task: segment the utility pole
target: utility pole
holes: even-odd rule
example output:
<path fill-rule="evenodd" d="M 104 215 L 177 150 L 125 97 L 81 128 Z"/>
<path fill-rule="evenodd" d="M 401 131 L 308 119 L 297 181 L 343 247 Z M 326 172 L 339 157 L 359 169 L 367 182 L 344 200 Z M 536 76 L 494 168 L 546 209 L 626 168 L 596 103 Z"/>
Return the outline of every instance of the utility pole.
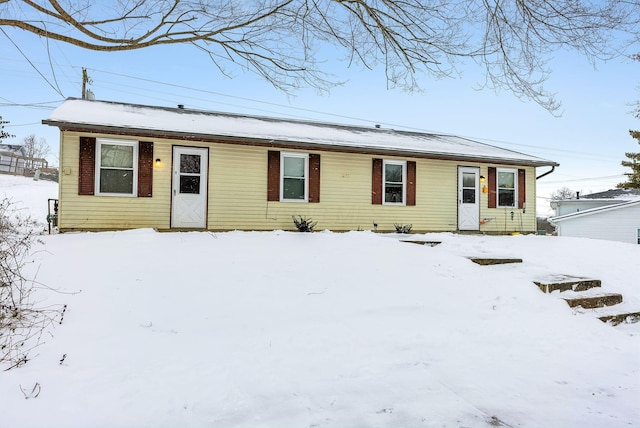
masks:
<path fill-rule="evenodd" d="M 88 98 L 87 95 L 87 83 L 91 83 L 91 80 L 88 75 L 86 68 L 82 68 L 82 98 L 83 100 Z"/>

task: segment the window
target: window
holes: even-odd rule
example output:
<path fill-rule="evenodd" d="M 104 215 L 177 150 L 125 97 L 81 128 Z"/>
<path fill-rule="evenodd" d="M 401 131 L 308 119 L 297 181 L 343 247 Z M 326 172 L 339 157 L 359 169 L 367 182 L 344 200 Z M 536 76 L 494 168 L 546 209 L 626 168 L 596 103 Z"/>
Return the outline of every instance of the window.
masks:
<path fill-rule="evenodd" d="M 503 169 L 497 168 L 497 193 L 498 207 L 503 207 L 512 208 L 516 207 L 516 201 L 518 201 L 517 192 L 517 170 L 513 169 Z"/>
<path fill-rule="evenodd" d="M 282 201 L 293 201 L 308 202 L 308 162 L 309 158 L 308 154 L 302 153 L 289 153 L 281 152 L 281 189 L 280 193 Z"/>
<path fill-rule="evenodd" d="M 96 139 L 96 154 L 95 158 L 96 166 L 95 195 L 132 196 L 137 195 L 138 141 L 109 139 Z"/>
<path fill-rule="evenodd" d="M 406 161 L 399 161 L 383 160 L 383 174 L 384 204 L 393 205 L 405 205 L 406 197 Z"/>
<path fill-rule="evenodd" d="M 640 228 L 638 229 L 637 230 L 637 244 L 639 244 L 640 246 Z"/>

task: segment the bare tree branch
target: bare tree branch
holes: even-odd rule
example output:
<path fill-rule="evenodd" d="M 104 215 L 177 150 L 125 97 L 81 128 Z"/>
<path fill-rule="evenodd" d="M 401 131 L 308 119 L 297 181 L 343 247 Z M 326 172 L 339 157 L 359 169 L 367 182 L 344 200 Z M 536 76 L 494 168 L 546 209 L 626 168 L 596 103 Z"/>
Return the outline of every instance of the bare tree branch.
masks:
<path fill-rule="evenodd" d="M 183 44 L 195 45 L 210 57 L 223 74 L 228 75 L 227 67 L 234 66 L 255 72 L 280 89 L 287 91 L 305 85 L 324 90 L 334 84 L 323 71 L 322 64 L 329 48 L 350 66 L 357 65 L 372 69 L 380 65 L 384 66 L 388 85 L 410 91 L 419 89 L 418 75 L 423 74 L 437 78 L 457 76 L 459 64 L 472 60 L 484 68 L 487 86 L 511 90 L 517 96 L 533 100 L 554 113 L 561 106 L 543 86 L 549 75 L 548 61 L 556 51 L 566 49 L 576 51 L 593 61 L 610 59 L 618 55 L 630 55 L 627 50 L 640 44 L 640 0 L 565 1 L 561 0 L 246 0 L 116 0 L 105 2 L 86 0 L 8 0 L 0 4 L 0 27 L 20 29 L 34 34 L 95 51 L 123 51 L 141 49 L 154 45 Z"/>

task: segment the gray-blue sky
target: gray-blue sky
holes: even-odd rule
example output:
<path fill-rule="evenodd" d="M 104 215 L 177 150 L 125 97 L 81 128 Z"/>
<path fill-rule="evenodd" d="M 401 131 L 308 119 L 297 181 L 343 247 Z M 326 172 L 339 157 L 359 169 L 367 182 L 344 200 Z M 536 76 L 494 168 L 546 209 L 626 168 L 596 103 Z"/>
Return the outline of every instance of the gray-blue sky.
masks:
<path fill-rule="evenodd" d="M 325 69 L 346 83 L 322 95 L 306 88 L 292 94 L 284 94 L 253 74 L 230 68 L 231 78 L 223 76 L 203 53 L 190 46 L 157 47 L 126 53 L 103 53 L 87 51 L 17 31 L 6 31 L 11 40 L 0 33 L 1 88 L 0 93 L 0 115 L 11 123 L 5 129 L 17 136 L 12 141 L 17 143 L 30 133 L 46 139 L 57 153 L 58 129 L 39 124 L 66 97 L 79 97 L 81 93 L 81 68 L 86 67 L 92 80 L 90 87 L 97 99 L 167 106 L 181 104 L 193 108 L 366 125 L 380 124 L 385 127 L 456 134 L 556 161 L 562 165 L 555 172 L 539 182 L 539 197 L 544 197 L 557 188 L 565 186 L 584 192 L 605 190 L 624 180 L 624 169 L 620 164 L 625 152 L 638 151 L 637 143 L 628 135 L 628 130 L 640 128 L 640 124 L 630 113 L 632 103 L 639 98 L 640 63 L 621 58 L 593 66 L 584 58 L 560 50 L 549 64 L 553 72 L 545 87 L 556 94 L 563 104 L 561 117 L 554 117 L 532 101 L 520 100 L 507 90 L 495 91 L 480 86 L 484 79 L 480 69 L 469 63 L 462 68 L 464 74 L 461 78 L 434 80 L 424 75 L 420 81 L 425 91 L 411 94 L 387 89 L 383 70 L 348 69 L 346 63 L 329 60 Z"/>

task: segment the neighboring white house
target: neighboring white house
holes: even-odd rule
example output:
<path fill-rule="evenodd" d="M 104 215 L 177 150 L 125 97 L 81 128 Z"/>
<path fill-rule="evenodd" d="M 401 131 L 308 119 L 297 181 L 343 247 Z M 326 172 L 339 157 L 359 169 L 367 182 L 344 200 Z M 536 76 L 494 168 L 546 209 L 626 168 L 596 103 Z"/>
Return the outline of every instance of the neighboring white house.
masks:
<path fill-rule="evenodd" d="M 579 212 L 591 209 L 619 204 L 624 202 L 636 200 L 640 199 L 640 189 L 613 189 L 602 192 L 594 193 L 586 195 L 581 195 L 577 194 L 576 198 L 559 200 L 551 202 L 551 207 L 555 212 L 554 216 L 557 217 L 572 213 Z"/>
<path fill-rule="evenodd" d="M 556 212 L 556 216 L 549 219 L 550 223 L 555 226 L 558 236 L 580 237 L 618 241 L 636 244 L 640 244 L 640 191 L 633 189 L 618 189 L 585 196 L 580 199 L 575 199 L 552 202 L 552 207 Z"/>
<path fill-rule="evenodd" d="M 25 156 L 24 147 L 20 145 L 0 144 L 0 172 L 5 172 L 21 174 L 24 172 L 25 164 Z"/>

